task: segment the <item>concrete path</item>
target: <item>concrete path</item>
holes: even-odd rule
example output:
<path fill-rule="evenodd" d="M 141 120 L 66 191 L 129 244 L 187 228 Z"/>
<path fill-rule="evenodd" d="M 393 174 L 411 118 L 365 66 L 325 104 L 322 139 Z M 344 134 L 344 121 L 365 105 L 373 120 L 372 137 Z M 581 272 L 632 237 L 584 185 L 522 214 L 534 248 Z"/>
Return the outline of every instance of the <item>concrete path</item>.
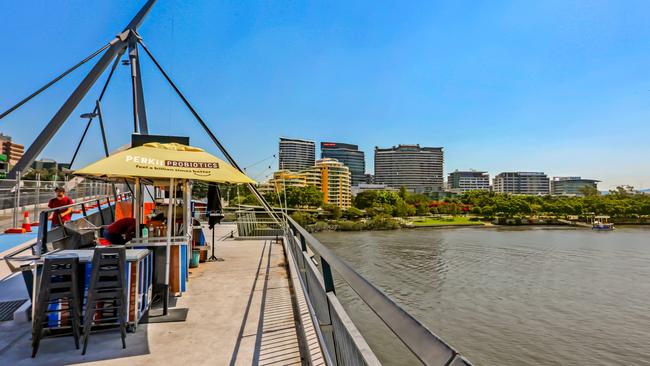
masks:
<path fill-rule="evenodd" d="M 6 339 L 0 345 L 0 365 L 60 365 L 88 363 L 95 365 L 252 365 L 285 365 L 300 364 L 300 355 L 289 284 L 285 267 L 283 245 L 270 240 L 245 240 L 226 239 L 218 242 L 216 255 L 226 261 L 204 263 L 197 269 L 191 271 L 188 292 L 176 300 L 175 308 L 190 308 L 186 322 L 149 324 L 141 324 L 135 332 L 127 335 L 127 348 L 122 350 L 118 330 L 91 333 L 87 355 L 83 356 L 75 347 L 71 337 L 49 338 L 43 339 L 36 359 L 31 359 L 31 336 L 28 323 L 22 328 L 0 328 L 0 337 Z"/>

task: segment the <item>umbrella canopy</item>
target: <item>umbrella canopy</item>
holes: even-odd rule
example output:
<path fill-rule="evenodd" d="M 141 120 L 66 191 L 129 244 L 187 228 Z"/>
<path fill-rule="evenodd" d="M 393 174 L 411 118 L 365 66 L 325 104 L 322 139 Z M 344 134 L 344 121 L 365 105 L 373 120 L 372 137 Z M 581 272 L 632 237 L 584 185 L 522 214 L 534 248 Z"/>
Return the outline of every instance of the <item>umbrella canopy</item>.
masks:
<path fill-rule="evenodd" d="M 221 183 L 256 183 L 250 178 L 231 165 L 199 148 L 175 143 L 147 143 L 141 146 L 121 151 L 91 164 L 74 172 L 75 175 L 114 178 L 123 178 L 180 179 L 185 179 Z"/>

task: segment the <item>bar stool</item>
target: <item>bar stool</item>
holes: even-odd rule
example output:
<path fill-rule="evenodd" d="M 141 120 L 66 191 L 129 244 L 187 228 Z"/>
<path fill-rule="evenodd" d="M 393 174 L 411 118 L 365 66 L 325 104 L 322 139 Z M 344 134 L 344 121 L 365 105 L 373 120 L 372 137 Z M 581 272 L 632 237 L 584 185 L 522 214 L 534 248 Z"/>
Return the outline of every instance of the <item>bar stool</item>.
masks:
<path fill-rule="evenodd" d="M 38 289 L 34 317 L 32 324 L 32 358 L 36 356 L 43 334 L 44 329 L 58 328 L 63 327 L 65 323 L 69 321 L 74 338 L 76 348 L 79 349 L 79 343 L 81 319 L 77 272 L 79 260 L 76 255 L 45 258 L 42 270 L 41 282 Z M 54 326 L 50 326 L 49 317 L 56 317 L 57 313 L 59 318 Z M 64 315 L 68 316 L 67 321 Z"/>
<path fill-rule="evenodd" d="M 90 332 L 93 325 L 115 324 L 116 319 L 119 323 L 123 348 L 126 348 L 126 303 L 125 274 L 125 247 L 98 247 L 94 249 L 91 275 L 85 309 L 83 332 L 83 350 L 81 354 L 85 355 Z"/>

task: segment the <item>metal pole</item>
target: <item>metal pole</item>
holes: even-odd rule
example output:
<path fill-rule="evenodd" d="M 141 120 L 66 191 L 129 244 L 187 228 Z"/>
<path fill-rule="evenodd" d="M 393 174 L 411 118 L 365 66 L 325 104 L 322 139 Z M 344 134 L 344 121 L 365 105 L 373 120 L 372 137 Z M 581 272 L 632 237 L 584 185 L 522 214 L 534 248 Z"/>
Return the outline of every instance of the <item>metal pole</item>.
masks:
<path fill-rule="evenodd" d="M 96 100 L 96 108 L 98 116 L 103 144 L 105 155 L 107 157 L 109 156 L 109 152 L 107 142 L 104 125 L 103 118 L 103 114 L 100 100 Z"/>
<path fill-rule="evenodd" d="M 136 79 L 137 75 L 136 68 L 136 64 L 137 62 L 132 39 L 129 42 L 129 56 L 131 73 L 132 95 L 133 123 L 133 129 L 134 133 L 139 133 L 138 116 L 138 108 Z"/>
<path fill-rule="evenodd" d="M 172 177 L 170 180 L 169 200 L 167 216 L 167 245 L 165 267 L 165 275 L 164 298 L 163 305 L 164 303 L 163 315 L 167 315 L 168 311 L 169 291 L 170 260 L 171 239 L 172 233 L 172 224 L 171 220 L 173 211 L 172 212 L 173 198 L 175 194 L 174 184 L 174 180 Z"/>
<path fill-rule="evenodd" d="M 40 177 L 40 173 L 36 173 L 36 188 L 35 197 L 36 203 L 35 201 L 34 215 L 34 219 L 32 219 L 36 222 L 38 218 L 38 214 L 40 203 L 40 190 L 41 186 Z"/>
<path fill-rule="evenodd" d="M 17 217 L 18 213 L 17 211 L 19 206 L 20 196 L 20 190 L 21 172 L 18 172 L 15 179 L 14 199 L 13 218 L 13 228 L 17 228 Z"/>
<path fill-rule="evenodd" d="M 132 32 L 128 40 L 129 46 L 129 57 L 131 69 L 133 106 L 134 130 L 142 134 L 148 134 L 148 129 L 142 82 L 138 50 L 137 46 L 138 42 L 136 32 Z"/>
<path fill-rule="evenodd" d="M 141 236 L 140 226 L 141 222 L 139 205 L 141 198 L 141 191 L 140 178 L 135 178 L 135 188 L 133 204 L 133 214 L 136 221 L 136 238 L 140 238 Z"/>

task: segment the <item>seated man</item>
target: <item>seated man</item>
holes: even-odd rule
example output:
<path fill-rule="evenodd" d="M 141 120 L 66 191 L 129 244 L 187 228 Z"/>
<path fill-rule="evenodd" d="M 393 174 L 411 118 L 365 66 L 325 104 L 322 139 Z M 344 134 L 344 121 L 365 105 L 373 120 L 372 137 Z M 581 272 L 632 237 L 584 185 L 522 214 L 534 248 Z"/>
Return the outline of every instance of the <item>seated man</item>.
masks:
<path fill-rule="evenodd" d="M 112 244 L 118 244 L 122 245 L 127 243 L 129 241 L 135 236 L 136 220 L 133 218 L 127 217 L 116 221 L 104 229 L 103 237 L 107 240 Z"/>

